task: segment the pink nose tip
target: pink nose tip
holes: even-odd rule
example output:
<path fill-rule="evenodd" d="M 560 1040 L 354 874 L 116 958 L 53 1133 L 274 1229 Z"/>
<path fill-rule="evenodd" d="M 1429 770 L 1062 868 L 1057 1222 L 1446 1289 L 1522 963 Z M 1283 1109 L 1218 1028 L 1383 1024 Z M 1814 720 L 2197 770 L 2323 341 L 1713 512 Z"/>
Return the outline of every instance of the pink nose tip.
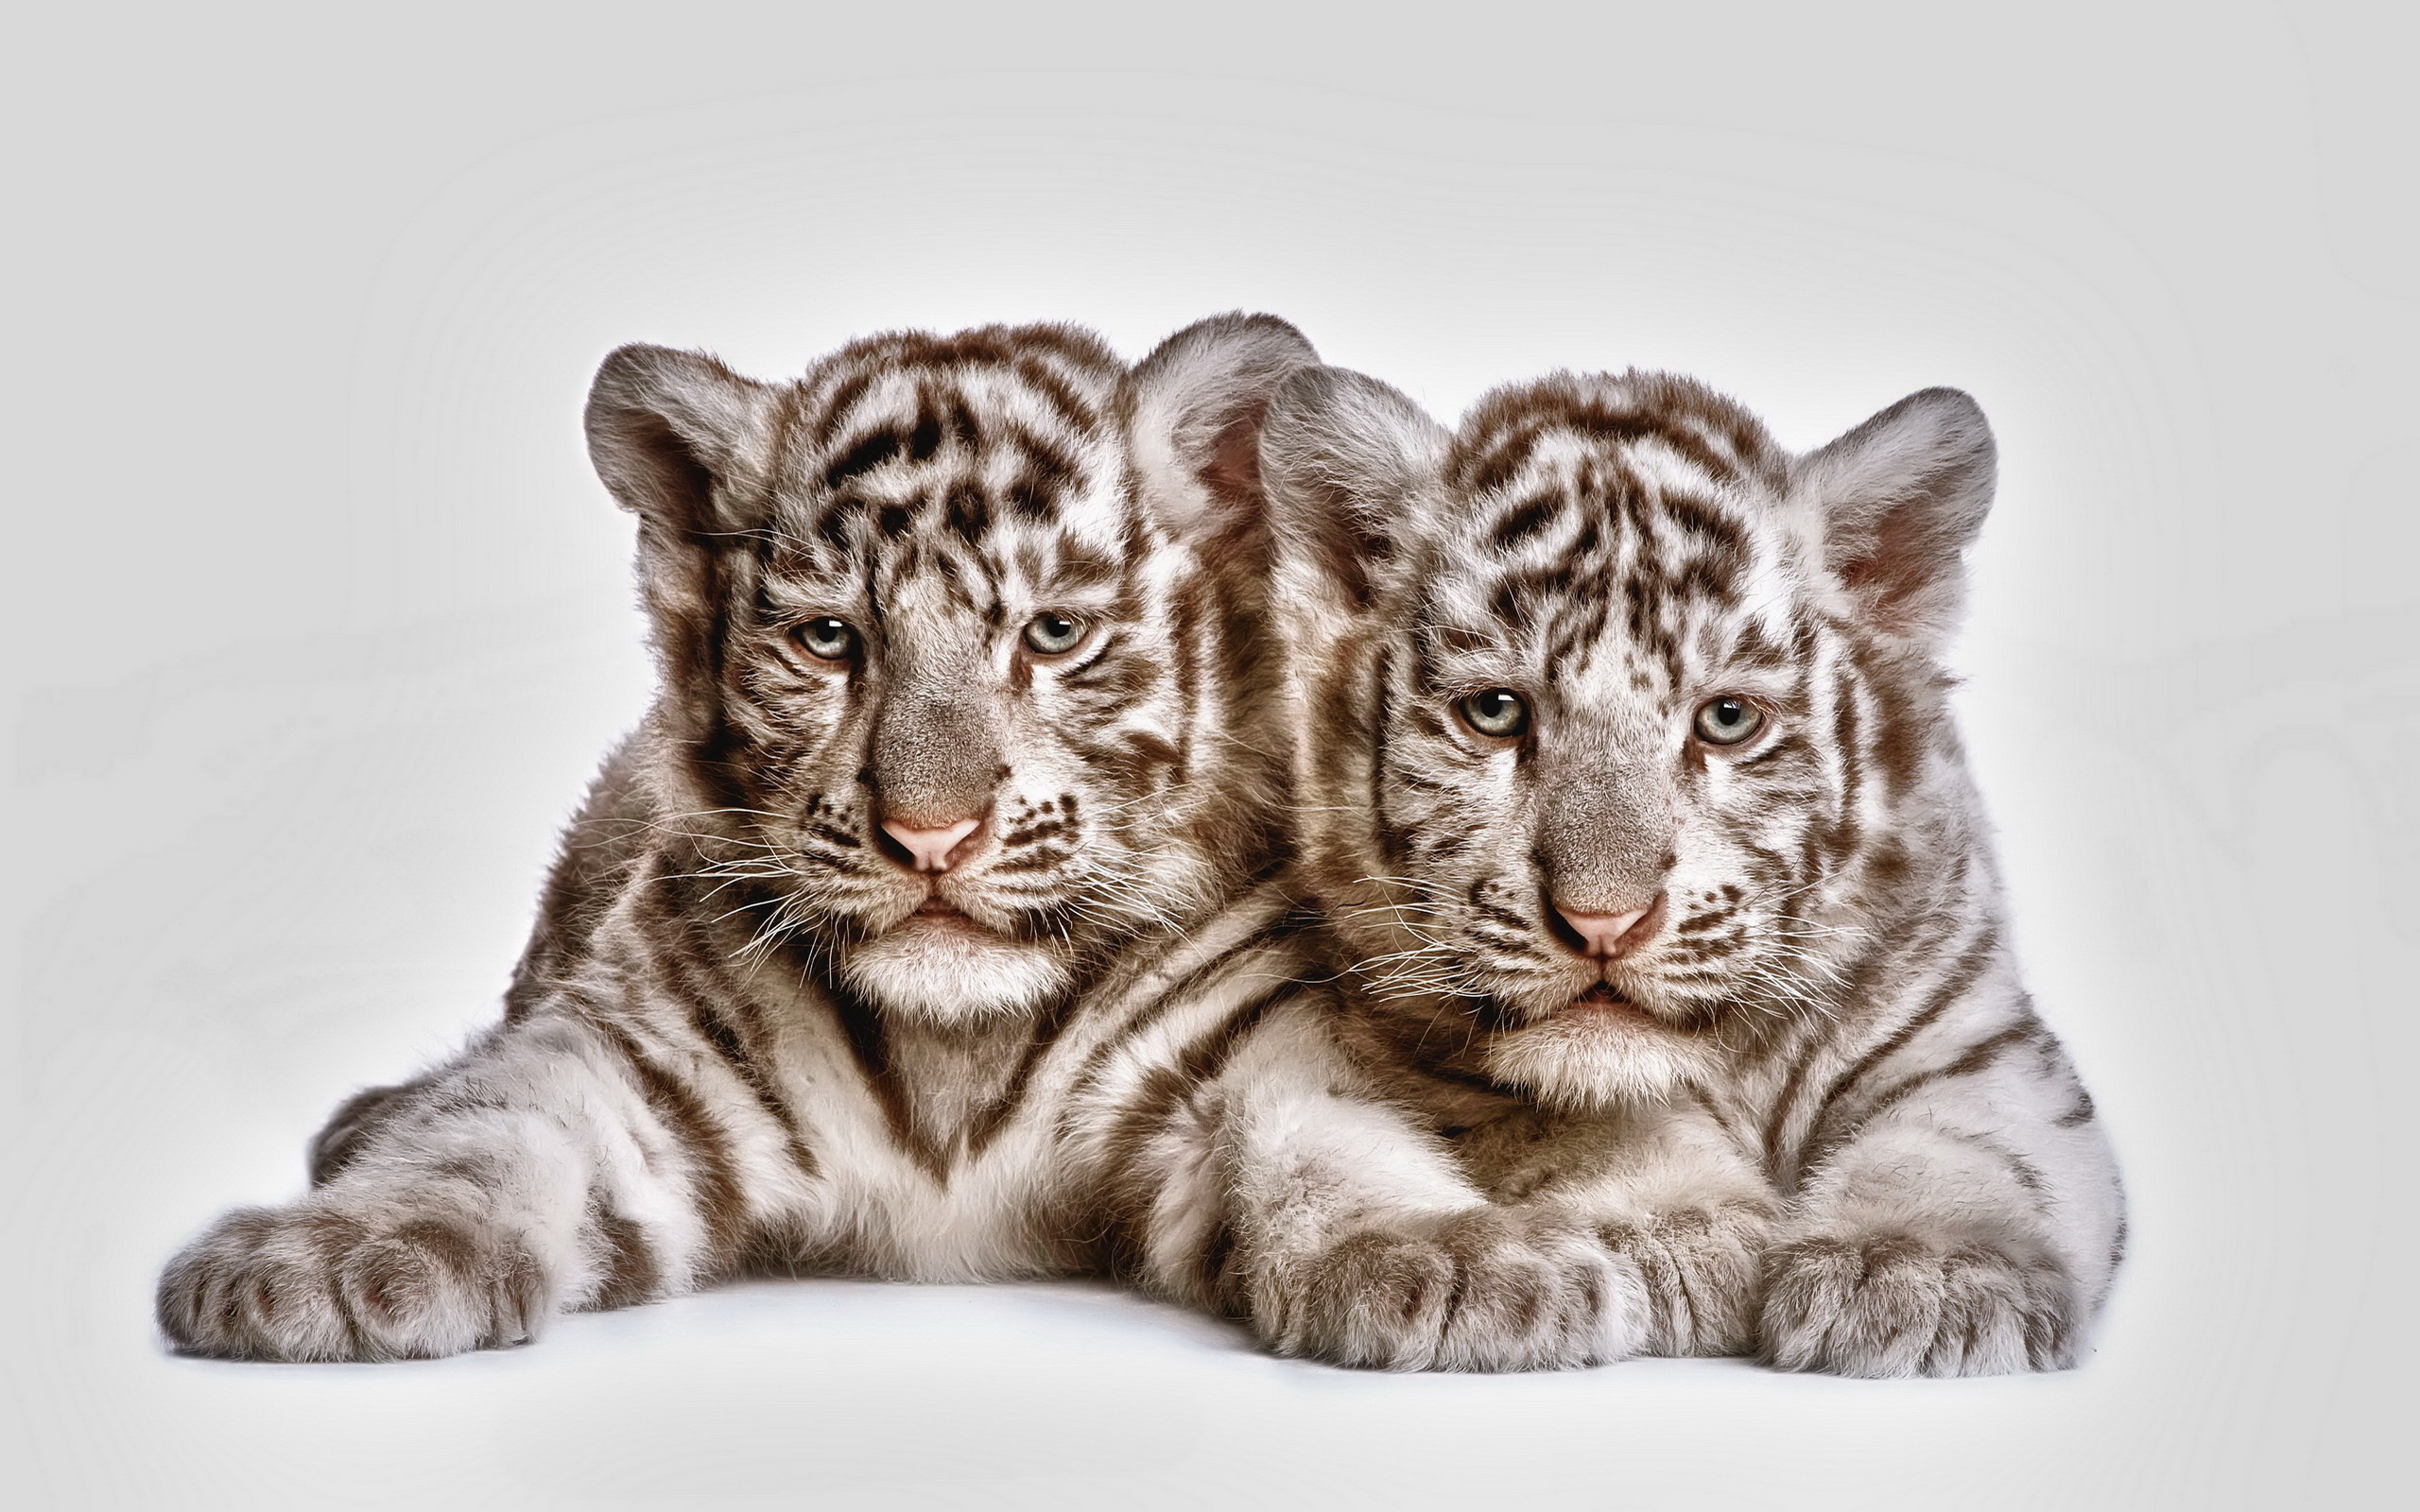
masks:
<path fill-rule="evenodd" d="M 921 872 L 942 872 L 948 869 L 952 853 L 980 824 L 980 818 L 968 818 L 942 828 L 916 828 L 887 818 L 882 821 L 881 829 L 908 852 L 914 870 Z"/>
<path fill-rule="evenodd" d="M 1557 905 L 1557 912 L 1582 941 L 1585 954 L 1593 958 L 1616 958 L 1638 949 L 1653 935 L 1661 919 L 1663 898 L 1661 893 L 1645 907 L 1619 913 L 1581 913 Z"/>

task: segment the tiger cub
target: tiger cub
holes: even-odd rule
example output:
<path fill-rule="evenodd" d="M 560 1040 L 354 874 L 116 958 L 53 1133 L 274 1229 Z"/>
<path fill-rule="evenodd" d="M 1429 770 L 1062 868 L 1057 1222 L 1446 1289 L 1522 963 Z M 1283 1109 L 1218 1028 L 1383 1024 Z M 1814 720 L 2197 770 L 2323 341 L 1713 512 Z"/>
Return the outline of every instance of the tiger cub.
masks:
<path fill-rule="evenodd" d="M 845 347 L 792 384 L 756 383 L 700 354 L 630 346 L 605 360 L 586 408 L 590 452 L 607 489 L 638 518 L 638 573 L 661 678 L 646 724 L 612 756 L 565 839 L 499 1023 L 438 1070 L 349 1102 L 313 1143 L 309 1194 L 288 1206 L 231 1211 L 172 1261 L 158 1288 L 157 1317 L 176 1347 L 206 1355 L 305 1361 L 430 1356 L 525 1340 L 560 1311 L 628 1306 L 766 1263 L 941 1280 L 1034 1274 L 1097 1265 L 1103 1223 L 1073 1174 L 1192 1048 L 1251 1005 L 1211 990 L 1167 1005 L 1192 965 L 1265 950 L 1288 903 L 1267 885 L 1278 771 L 1258 618 L 1266 574 L 1253 482 L 1253 431 L 1278 381 L 1317 358 L 1290 325 L 1234 315 L 1188 327 L 1132 369 L 1085 332 L 1053 325 L 879 336 Z"/>
<path fill-rule="evenodd" d="M 1954 390 L 1918 392 L 1807 455 L 1790 455 L 1737 404 L 1673 375 L 1559 376 L 1495 391 L 1450 435 L 1392 388 L 1342 369 L 1310 369 L 1281 387 L 1261 437 L 1290 669 L 1303 890 L 1323 908 L 1322 949 L 1340 979 L 1322 1050 L 1306 1038 L 1297 1067 L 1329 1057 L 1325 1085 L 1237 1091 L 1215 1144 L 1250 1150 L 1260 1127 L 1287 1129 L 1259 1160 L 1231 1161 L 1223 1198 L 1264 1252 L 1239 1301 L 1279 1349 L 1374 1366 L 1529 1367 L 1660 1354 L 1753 1353 L 1782 1368 L 1875 1376 L 1983 1374 L 2074 1365 L 2124 1243 L 2119 1182 L 2091 1099 L 2021 987 L 1983 817 L 1953 725 L 1940 653 L 1962 599 L 1962 557 L 1992 500 L 1996 446 L 1979 406 Z"/>

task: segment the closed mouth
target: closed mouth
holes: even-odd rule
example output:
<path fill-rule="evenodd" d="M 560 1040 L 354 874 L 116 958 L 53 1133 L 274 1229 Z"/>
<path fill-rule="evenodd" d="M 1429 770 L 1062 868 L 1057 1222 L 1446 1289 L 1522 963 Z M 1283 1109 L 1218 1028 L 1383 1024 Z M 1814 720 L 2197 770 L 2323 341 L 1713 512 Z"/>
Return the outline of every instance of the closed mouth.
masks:
<path fill-rule="evenodd" d="M 927 937 L 962 936 L 977 939 L 999 938 L 997 931 L 936 894 L 930 894 L 899 922 L 896 928 L 911 936 Z"/>
<path fill-rule="evenodd" d="M 986 919 L 978 918 L 935 893 L 929 893 L 912 909 L 877 932 L 904 939 L 937 941 L 954 940 L 979 943 L 1011 940 L 1015 937 Z"/>
<path fill-rule="evenodd" d="M 1607 984 L 1600 982 L 1570 1000 L 1563 1011 L 1584 1015 L 1600 1015 L 1625 1017 L 1645 1017 L 1645 1011 Z"/>

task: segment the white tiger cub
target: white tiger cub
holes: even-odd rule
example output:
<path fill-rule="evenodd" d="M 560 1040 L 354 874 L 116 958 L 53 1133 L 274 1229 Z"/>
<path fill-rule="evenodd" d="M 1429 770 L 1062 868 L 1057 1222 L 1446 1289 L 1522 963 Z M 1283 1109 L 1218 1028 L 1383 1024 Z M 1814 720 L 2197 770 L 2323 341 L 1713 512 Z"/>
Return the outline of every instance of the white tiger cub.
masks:
<path fill-rule="evenodd" d="M 1324 1019 L 1298 1003 L 1284 1056 L 1240 1058 L 1203 1096 L 1192 1207 L 1165 1193 L 1163 1233 L 1213 1233 L 1195 1295 L 1227 1298 L 1279 1349 L 1387 1367 L 1537 1368 L 1657 1353 L 1756 1353 L 1776 1366 L 1873 1376 L 1979 1374 L 2073 1365 L 2123 1248 L 2120 1186 L 2091 1100 L 2019 985 L 1981 812 L 1952 725 L 1938 652 L 1962 599 L 1962 558 L 1991 502 L 1995 443 L 1977 405 L 1949 389 L 1917 393 L 1806 456 L 1789 455 L 1745 410 L 1688 380 L 1655 374 L 1551 378 L 1495 391 L 1450 436 L 1392 388 L 1339 369 L 1309 369 L 1281 387 L 1261 435 L 1294 720 L 1301 883 L 1325 913 L 1313 939 L 1340 978 Z M 1188 1285 L 1183 1246 L 1151 1251 L 1162 1285 Z"/>
<path fill-rule="evenodd" d="M 1278 380 L 1317 358 L 1297 332 L 1270 317 L 1226 316 L 1190 326 L 1132 369 L 1086 333 L 1056 324 L 878 336 L 844 347 L 793 384 L 756 383 L 699 353 L 625 347 L 596 375 L 586 423 L 598 473 L 639 522 L 639 569 L 662 679 L 648 723 L 611 758 L 564 843 L 500 1022 L 445 1066 L 349 1102 L 312 1144 L 310 1193 L 291 1204 L 229 1212 L 165 1267 L 157 1316 L 175 1346 L 199 1354 L 280 1360 L 383 1360 L 525 1341 L 561 1311 L 630 1306 L 761 1265 L 959 1280 L 1098 1268 L 1109 1248 L 1090 1152 L 1151 1109 L 1201 1045 L 1233 1039 L 1267 987 L 1164 1001 L 1201 960 L 1265 951 L 1287 902 L 1269 887 L 1277 771 L 1257 611 L 1266 584 L 1250 479 L 1253 432 Z"/>

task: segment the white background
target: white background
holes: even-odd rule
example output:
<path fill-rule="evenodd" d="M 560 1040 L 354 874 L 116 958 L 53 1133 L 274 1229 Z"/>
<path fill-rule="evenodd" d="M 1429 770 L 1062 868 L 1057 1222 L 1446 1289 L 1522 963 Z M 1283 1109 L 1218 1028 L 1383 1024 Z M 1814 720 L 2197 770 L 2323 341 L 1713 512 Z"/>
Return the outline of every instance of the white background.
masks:
<path fill-rule="evenodd" d="M 9 876 L 21 906 L 4 1208 L 15 1318 L 0 1479 L 53 1506 L 653 1505 L 716 1500 L 831 1506 L 1481 1505 L 2255 1507 L 2378 1505 L 2411 1422 L 2415 798 L 2415 183 L 2410 5 L 1537 7 L 1492 2 L 1459 11 L 1217 3 L 1174 9 L 452 6 L 49 8 L 10 26 L 7 553 L 21 682 Z M 158 1264 L 220 1207 L 297 1194 L 302 1140 L 348 1090 L 412 1071 L 492 1014 L 561 819 L 648 694 L 622 517 L 586 470 L 577 416 L 596 359 L 626 339 L 708 347 L 768 377 L 875 328 L 1059 317 L 1095 324 L 1130 355 L 1206 312 L 1267 308 L 1450 418 L 1487 386 L 1557 367 L 1677 367 L 1736 393 L 1805 448 L 1921 386 L 1964 386 L 1996 420 L 2005 468 L 1960 659 L 1974 756 L 1998 821 L 2033 986 L 2106 1108 L 2132 1187 L 2136 1245 L 2092 1361 L 2062 1377 L 1890 1385 L 1777 1376 L 1734 1362 L 1648 1363 L 1537 1378 L 1383 1378 L 1264 1359 L 1230 1328 L 1096 1288 L 762 1284 L 557 1326 L 535 1349 L 406 1366 L 243 1366 L 167 1357 L 147 1316 Z"/>

